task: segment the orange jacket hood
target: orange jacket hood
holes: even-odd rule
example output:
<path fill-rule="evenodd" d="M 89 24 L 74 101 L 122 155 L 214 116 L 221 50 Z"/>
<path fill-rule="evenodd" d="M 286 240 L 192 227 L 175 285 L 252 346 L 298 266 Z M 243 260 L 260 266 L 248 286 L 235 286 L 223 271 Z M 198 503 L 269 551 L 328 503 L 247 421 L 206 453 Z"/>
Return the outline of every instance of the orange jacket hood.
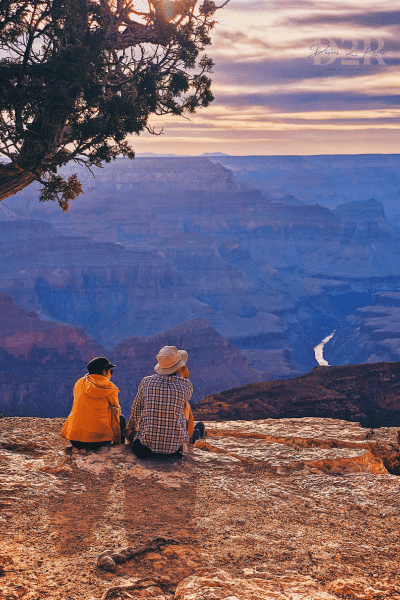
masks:
<path fill-rule="evenodd" d="M 110 392 L 114 391 L 118 392 L 120 391 L 118 387 L 104 376 L 96 374 L 87 374 L 81 381 L 83 392 L 88 396 L 94 399 L 99 399 L 104 398 L 110 395 Z"/>
<path fill-rule="evenodd" d="M 121 443 L 121 433 L 119 423 L 121 412 L 118 396 L 119 388 L 102 375 L 87 375 L 76 381 L 74 388 L 74 400 L 71 412 L 62 428 L 61 435 L 70 440 L 85 442 L 93 442 L 112 441 L 116 443 Z"/>

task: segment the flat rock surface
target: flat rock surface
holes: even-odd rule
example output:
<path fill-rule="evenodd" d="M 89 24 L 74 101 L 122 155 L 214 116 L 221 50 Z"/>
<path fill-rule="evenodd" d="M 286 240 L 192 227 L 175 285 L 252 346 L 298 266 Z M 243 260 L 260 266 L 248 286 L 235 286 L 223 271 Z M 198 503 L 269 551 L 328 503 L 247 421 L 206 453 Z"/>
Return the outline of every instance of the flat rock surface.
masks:
<path fill-rule="evenodd" d="M 97 600 L 153 598 L 157 600 L 316 600 L 400 598 L 398 532 L 400 524 L 400 478 L 393 473 L 398 467 L 400 450 L 398 428 L 364 429 L 355 423 L 330 419 L 313 418 L 206 423 L 208 436 L 185 450 L 184 460 L 138 460 L 127 445 L 106 447 L 96 452 L 74 451 L 59 434 L 64 419 L 0 418 L 0 600 Z M 108 572 L 97 566 L 97 557 L 106 549 L 117 551 L 125 547 L 138 548 L 151 539 L 153 544 Z"/>

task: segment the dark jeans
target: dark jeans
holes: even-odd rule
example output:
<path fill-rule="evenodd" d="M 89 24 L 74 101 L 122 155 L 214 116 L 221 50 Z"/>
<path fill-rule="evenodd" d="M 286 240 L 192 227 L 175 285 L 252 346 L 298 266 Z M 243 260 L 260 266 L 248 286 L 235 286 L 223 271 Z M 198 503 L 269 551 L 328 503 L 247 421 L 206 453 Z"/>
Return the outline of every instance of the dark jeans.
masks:
<path fill-rule="evenodd" d="M 182 453 L 183 449 L 182 445 L 175 453 L 165 454 L 167 453 L 158 453 L 154 452 L 148 447 L 142 444 L 139 439 L 137 439 L 131 443 L 132 450 L 137 457 L 141 459 L 153 457 L 158 458 L 181 458 L 184 457 Z M 131 434 L 131 439 L 135 434 Z"/>
<path fill-rule="evenodd" d="M 70 442 L 75 448 L 79 449 L 96 450 L 103 446 L 109 445 L 113 442 L 109 441 L 95 442 L 85 442 L 70 440 Z M 122 433 L 126 426 L 126 419 L 123 414 L 120 417 L 121 439 L 121 443 L 124 444 L 126 439 Z"/>
<path fill-rule="evenodd" d="M 141 443 L 139 439 L 132 441 L 136 433 L 132 433 L 129 437 L 129 441 L 131 442 L 132 450 L 137 457 L 141 459 L 153 457 L 182 458 L 183 456 L 183 445 L 174 453 L 167 454 L 154 452 L 148 447 Z M 205 428 L 203 422 L 198 422 L 195 426 L 193 432 L 193 437 L 194 441 L 203 437 L 205 433 Z"/>

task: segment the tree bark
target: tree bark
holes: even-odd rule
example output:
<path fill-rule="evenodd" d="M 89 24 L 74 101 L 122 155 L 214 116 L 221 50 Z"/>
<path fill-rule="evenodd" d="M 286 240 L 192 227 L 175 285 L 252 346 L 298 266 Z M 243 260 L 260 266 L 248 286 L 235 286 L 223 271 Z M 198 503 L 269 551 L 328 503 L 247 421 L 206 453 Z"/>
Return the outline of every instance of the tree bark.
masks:
<path fill-rule="evenodd" d="M 36 180 L 36 178 L 33 174 L 18 167 L 12 164 L 5 165 L 0 165 L 0 201 L 15 194 L 28 186 Z"/>

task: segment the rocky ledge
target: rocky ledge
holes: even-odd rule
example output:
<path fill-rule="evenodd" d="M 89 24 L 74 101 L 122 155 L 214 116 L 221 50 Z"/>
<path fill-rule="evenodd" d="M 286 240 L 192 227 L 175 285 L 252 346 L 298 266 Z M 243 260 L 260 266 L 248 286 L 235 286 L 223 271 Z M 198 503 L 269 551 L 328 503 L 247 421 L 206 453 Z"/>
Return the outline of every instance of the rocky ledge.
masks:
<path fill-rule="evenodd" d="M 400 362 L 379 362 L 372 364 L 365 364 L 338 366 L 317 366 L 310 372 L 290 380 L 270 381 L 252 383 L 211 395 L 196 403 L 193 407 L 194 416 L 199 420 L 221 421 L 243 419 L 248 421 L 270 418 L 279 419 L 309 416 L 324 418 L 331 418 L 359 422 L 365 427 L 381 428 L 387 426 L 400 426 Z"/>
<path fill-rule="evenodd" d="M 319 418 L 214 422 L 207 423 L 208 436 L 185 450 L 184 460 L 137 460 L 127 446 L 111 446 L 95 452 L 74 451 L 59 434 L 63 419 L 0 418 L 0 535 L 3 542 L 0 551 L 0 600 L 110 600 L 114 599 L 197 600 L 368 600 L 400 597 L 398 532 L 400 524 L 399 433 L 397 428 L 364 429 L 357 423 Z"/>

